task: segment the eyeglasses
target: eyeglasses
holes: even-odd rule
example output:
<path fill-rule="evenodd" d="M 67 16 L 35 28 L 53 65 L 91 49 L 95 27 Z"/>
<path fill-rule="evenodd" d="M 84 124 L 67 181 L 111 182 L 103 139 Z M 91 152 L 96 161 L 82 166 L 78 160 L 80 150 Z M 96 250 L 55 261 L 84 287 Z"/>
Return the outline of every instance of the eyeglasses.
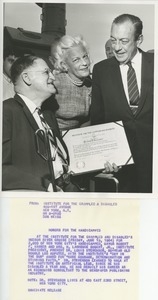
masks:
<path fill-rule="evenodd" d="M 48 69 L 42 70 L 36 70 L 38 71 L 34 70 L 36 71 L 31 70 L 33 71 L 29 70 L 25 73 L 32 72 L 37 73 L 38 72 L 48 76 L 49 78 L 50 74 L 54 76 L 53 73 L 53 69 L 52 71 L 49 67 Z"/>

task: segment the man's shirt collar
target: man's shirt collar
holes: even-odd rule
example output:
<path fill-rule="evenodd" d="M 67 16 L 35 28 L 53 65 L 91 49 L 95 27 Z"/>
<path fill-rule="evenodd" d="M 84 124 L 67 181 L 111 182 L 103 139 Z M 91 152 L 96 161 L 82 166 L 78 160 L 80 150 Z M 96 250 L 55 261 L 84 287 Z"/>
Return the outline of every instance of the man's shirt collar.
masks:
<path fill-rule="evenodd" d="M 18 94 L 23 100 L 29 109 L 32 114 L 34 113 L 37 108 L 37 105 L 36 107 L 35 103 L 25 96 L 19 93 Z"/>

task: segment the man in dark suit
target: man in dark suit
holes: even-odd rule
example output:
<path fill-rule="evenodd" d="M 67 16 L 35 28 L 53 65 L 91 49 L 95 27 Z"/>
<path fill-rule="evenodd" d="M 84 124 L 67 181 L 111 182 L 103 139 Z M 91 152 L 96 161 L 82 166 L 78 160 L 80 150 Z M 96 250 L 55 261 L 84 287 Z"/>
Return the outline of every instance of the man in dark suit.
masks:
<path fill-rule="evenodd" d="M 56 120 L 53 112 L 48 110 L 41 113 L 40 109 L 43 102 L 57 91 L 54 85 L 54 76 L 44 60 L 35 56 L 27 55 L 16 60 L 11 69 L 11 77 L 16 92 L 15 97 L 4 101 L 3 108 L 3 149 L 2 190 L 15 190 L 22 189 L 27 190 L 50 191 L 56 191 L 77 192 L 80 190 L 71 181 L 68 172 L 68 156 L 67 149 L 61 138 Z"/>
<path fill-rule="evenodd" d="M 111 29 L 111 40 L 114 57 L 100 62 L 95 65 L 93 71 L 92 95 L 91 116 L 92 125 L 96 124 L 112 122 L 122 120 L 123 122 L 126 134 L 135 164 L 134 165 L 124 166 L 118 171 L 117 175 L 120 180 L 120 192 L 135 192 L 148 193 L 152 192 L 152 160 L 153 138 L 153 89 L 154 59 L 153 54 L 141 51 L 139 47 L 143 40 L 142 31 L 143 26 L 141 20 L 135 16 L 127 14 L 123 14 L 114 19 Z M 134 78 L 129 78 L 131 72 Z M 130 71 L 130 64 L 132 67 L 132 71 Z M 131 97 L 135 97 L 134 102 Z M 132 89 L 131 86 L 131 79 L 132 80 Z"/>

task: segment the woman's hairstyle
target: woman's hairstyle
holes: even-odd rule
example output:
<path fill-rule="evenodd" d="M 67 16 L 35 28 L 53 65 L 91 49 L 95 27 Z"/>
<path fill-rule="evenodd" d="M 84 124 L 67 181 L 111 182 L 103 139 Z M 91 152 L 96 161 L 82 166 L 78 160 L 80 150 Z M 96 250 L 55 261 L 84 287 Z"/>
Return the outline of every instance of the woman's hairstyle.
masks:
<path fill-rule="evenodd" d="M 34 64 L 34 61 L 38 59 L 38 57 L 33 55 L 25 55 L 20 57 L 13 63 L 13 64 L 11 68 L 11 79 L 13 83 L 14 84 L 15 84 L 17 80 L 23 71 Z"/>
<path fill-rule="evenodd" d="M 74 37 L 74 38 L 68 35 L 64 35 L 64 36 L 59 39 L 60 40 L 55 40 L 51 47 L 51 53 L 50 60 L 53 65 L 55 69 L 61 72 L 66 72 L 66 68 L 62 62 L 64 61 L 67 51 L 68 50 L 73 47 L 78 45 L 82 45 L 86 50 L 89 57 L 89 55 L 87 45 L 86 43 L 81 36 Z"/>

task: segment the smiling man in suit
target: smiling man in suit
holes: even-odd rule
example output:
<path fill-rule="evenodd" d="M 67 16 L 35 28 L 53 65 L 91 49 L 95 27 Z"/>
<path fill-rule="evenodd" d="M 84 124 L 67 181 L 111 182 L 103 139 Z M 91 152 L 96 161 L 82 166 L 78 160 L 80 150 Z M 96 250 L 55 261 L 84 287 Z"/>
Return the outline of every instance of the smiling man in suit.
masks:
<path fill-rule="evenodd" d="M 92 97 L 91 114 L 91 124 L 98 124 L 118 121 L 122 119 L 126 134 L 135 164 L 127 166 L 123 166 L 120 170 L 117 175 L 120 180 L 120 192 L 131 192 L 148 193 L 152 192 L 152 162 L 153 140 L 153 93 L 154 59 L 153 54 L 142 51 L 139 47 L 143 40 L 142 30 L 143 26 L 142 22 L 138 17 L 127 14 L 123 14 L 114 19 L 111 28 L 111 40 L 114 57 L 100 62 L 95 65 L 93 71 Z"/>
<path fill-rule="evenodd" d="M 3 102 L 3 149 L 2 190 L 15 190 L 22 189 L 27 190 L 50 191 L 55 191 L 78 192 L 78 187 L 71 183 L 70 177 L 68 173 L 68 156 L 67 149 L 61 138 L 55 116 L 52 111 L 45 111 L 41 113 L 40 109 L 43 102 L 57 91 L 54 85 L 55 78 L 45 61 L 38 57 L 31 55 L 27 55 L 17 59 L 12 66 L 11 71 L 11 77 L 14 87 L 16 93 L 14 97 Z M 51 153 L 48 161 L 46 153 Z M 45 137 L 47 136 L 47 144 Z M 38 135 L 38 140 L 35 139 Z"/>

